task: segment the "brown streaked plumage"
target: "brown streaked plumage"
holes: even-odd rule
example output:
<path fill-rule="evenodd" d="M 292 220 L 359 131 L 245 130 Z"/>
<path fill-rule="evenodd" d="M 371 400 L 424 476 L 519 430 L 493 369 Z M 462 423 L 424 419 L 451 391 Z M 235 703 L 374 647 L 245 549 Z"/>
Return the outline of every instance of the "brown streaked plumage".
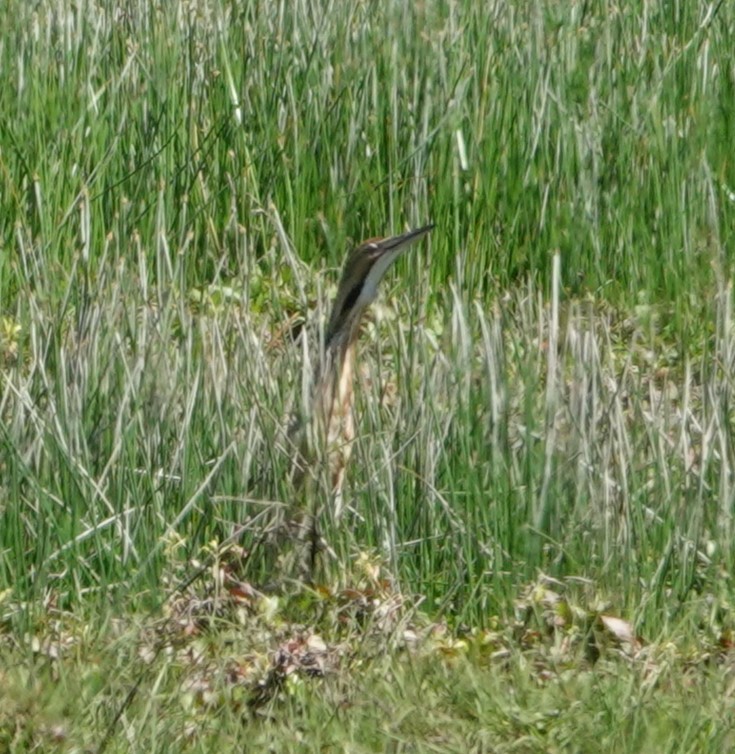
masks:
<path fill-rule="evenodd" d="M 333 490 L 339 495 L 342 487 L 345 466 L 348 462 L 355 433 L 354 415 L 352 411 L 353 395 L 353 378 L 355 363 L 355 347 L 364 313 L 377 296 L 378 285 L 391 265 L 408 246 L 427 235 L 434 225 L 428 225 L 413 231 L 386 239 L 369 239 L 351 251 L 347 257 L 325 334 L 324 353 L 316 376 L 313 399 L 314 415 L 321 437 L 328 449 Z"/>
<path fill-rule="evenodd" d="M 303 481 L 304 476 L 321 457 L 320 449 L 326 449 L 332 488 L 335 495 L 334 514 L 338 517 L 342 509 L 341 496 L 345 468 L 351 453 L 351 444 L 355 437 L 355 423 L 352 409 L 353 397 L 353 377 L 355 365 L 355 347 L 364 313 L 377 296 L 378 285 L 391 265 L 408 246 L 426 236 L 435 227 L 431 224 L 395 237 L 367 240 L 351 251 L 346 260 L 325 333 L 324 351 L 315 375 L 309 425 L 298 443 L 299 450 L 295 466 L 297 486 Z M 307 524 L 313 535 L 315 530 L 313 519 Z"/>

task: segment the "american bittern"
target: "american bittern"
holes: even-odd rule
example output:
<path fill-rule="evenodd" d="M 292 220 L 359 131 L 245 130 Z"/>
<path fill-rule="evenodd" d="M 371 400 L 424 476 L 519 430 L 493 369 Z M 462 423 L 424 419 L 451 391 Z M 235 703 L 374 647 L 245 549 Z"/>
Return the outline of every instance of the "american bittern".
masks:
<path fill-rule="evenodd" d="M 364 313 L 377 296 L 378 285 L 391 265 L 406 247 L 424 237 L 435 226 L 431 224 L 398 236 L 384 239 L 369 239 L 351 251 L 346 260 L 325 334 L 324 351 L 314 379 L 312 402 L 312 413 L 308 427 L 301 439 L 296 467 L 296 484 L 303 481 L 305 473 L 321 459 L 320 449 L 326 450 L 334 499 L 334 514 L 338 517 L 342 508 L 341 499 L 345 468 L 351 453 L 351 446 L 355 436 L 355 425 L 353 411 L 353 377 L 355 362 L 355 347 Z M 315 522 L 311 516 L 307 516 L 309 527 L 313 536 Z"/>

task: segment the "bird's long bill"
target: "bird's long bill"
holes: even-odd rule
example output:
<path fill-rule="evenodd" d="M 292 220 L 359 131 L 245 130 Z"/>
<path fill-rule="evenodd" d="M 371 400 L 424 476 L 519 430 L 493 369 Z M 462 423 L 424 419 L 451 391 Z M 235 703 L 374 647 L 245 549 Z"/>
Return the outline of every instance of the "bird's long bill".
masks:
<path fill-rule="evenodd" d="M 383 251 L 397 251 L 420 239 L 426 235 L 435 227 L 433 223 L 403 234 L 382 240 L 377 244 Z"/>
<path fill-rule="evenodd" d="M 368 249 L 373 262 L 366 275 L 362 291 L 364 303 L 370 303 L 375 297 L 378 285 L 387 270 L 406 247 L 424 237 L 435 226 L 431 224 L 401 235 L 373 242 L 366 242 L 363 247 Z"/>

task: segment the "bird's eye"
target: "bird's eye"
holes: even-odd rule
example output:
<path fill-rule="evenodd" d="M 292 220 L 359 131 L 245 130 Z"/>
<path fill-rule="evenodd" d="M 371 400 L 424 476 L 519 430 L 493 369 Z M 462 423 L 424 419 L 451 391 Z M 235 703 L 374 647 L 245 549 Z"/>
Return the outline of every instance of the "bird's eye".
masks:
<path fill-rule="evenodd" d="M 363 288 L 364 281 L 362 280 L 355 284 L 346 297 L 341 312 L 344 316 L 355 304 Z"/>

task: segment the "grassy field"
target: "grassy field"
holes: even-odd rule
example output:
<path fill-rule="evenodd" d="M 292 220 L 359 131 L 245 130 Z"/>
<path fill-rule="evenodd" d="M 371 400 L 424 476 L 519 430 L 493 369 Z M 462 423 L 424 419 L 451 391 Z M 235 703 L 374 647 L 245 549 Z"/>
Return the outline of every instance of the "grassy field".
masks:
<path fill-rule="evenodd" d="M 178 3 L 7 0 L 0 22 L 0 602 L 0 752 L 60 751 L 721 752 L 735 748 L 735 497 L 733 252 L 735 241 L 735 5 L 725 2 L 563 0 L 379 2 L 196 0 Z M 282 553 L 263 533 L 295 500 L 285 426 L 303 398 L 345 251 L 361 238 L 394 233 L 432 221 L 431 239 L 407 253 L 387 279 L 362 335 L 356 409 L 360 428 L 347 479 L 347 514 L 338 522 L 329 517 L 330 487 L 318 476 L 311 494 L 326 505 L 321 527 L 328 545 L 313 589 L 282 579 Z"/>

